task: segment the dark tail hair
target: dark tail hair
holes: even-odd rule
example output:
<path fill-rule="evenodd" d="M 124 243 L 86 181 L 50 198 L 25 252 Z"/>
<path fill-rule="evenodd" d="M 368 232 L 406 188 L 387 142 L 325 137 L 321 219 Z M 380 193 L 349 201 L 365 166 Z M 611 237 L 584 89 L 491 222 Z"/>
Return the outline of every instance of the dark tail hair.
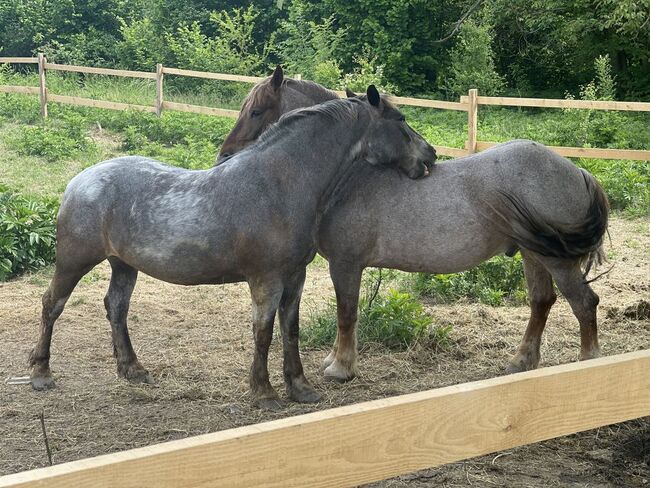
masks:
<path fill-rule="evenodd" d="M 502 199 L 501 211 L 494 210 L 504 221 L 501 226 L 503 230 L 519 247 L 533 251 L 544 256 L 563 258 L 580 258 L 585 277 L 594 264 L 601 264 L 605 259 L 602 243 L 608 226 L 609 206 L 606 194 L 595 178 L 584 169 L 579 169 L 582 173 L 590 199 L 590 205 L 584 218 L 574 224 L 559 224 L 545 221 L 540 214 L 519 198 L 506 192 L 500 192 Z"/>

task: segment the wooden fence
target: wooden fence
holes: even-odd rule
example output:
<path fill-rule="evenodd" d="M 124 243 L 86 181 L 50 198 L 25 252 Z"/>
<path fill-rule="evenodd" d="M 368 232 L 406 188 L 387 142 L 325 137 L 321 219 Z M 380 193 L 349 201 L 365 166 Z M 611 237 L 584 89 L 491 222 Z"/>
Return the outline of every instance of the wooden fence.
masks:
<path fill-rule="evenodd" d="M 168 488 L 208 486 L 215 487 L 342 487 L 371 482 L 418 470 L 615 423 L 650 415 L 650 350 L 631 353 L 553 367 L 332 409 L 165 443 L 0 477 L 0 488 L 66 487 L 119 488 L 149 487 Z"/>
<path fill-rule="evenodd" d="M 47 117 L 47 102 L 55 102 L 99 108 L 122 110 L 129 109 L 156 113 L 159 117 L 164 110 L 172 110 L 237 118 L 239 111 L 164 101 L 163 82 L 165 74 L 236 82 L 257 83 L 265 78 L 258 77 L 196 71 L 164 67 L 158 63 L 155 72 L 145 72 L 48 63 L 44 55 L 39 53 L 38 57 L 0 57 L 0 63 L 27 63 L 38 64 L 39 76 L 39 87 L 12 86 L 0 85 L 0 93 L 39 94 L 42 116 Z M 462 96 L 458 102 L 422 99 L 406 97 L 391 97 L 396 104 L 447 110 L 467 111 L 468 125 L 467 139 L 464 148 L 440 146 L 433 142 L 439 155 L 460 157 L 486 149 L 497 143 L 478 141 L 478 106 L 483 105 L 494 105 L 523 107 L 566 108 L 597 110 L 650 111 L 650 102 L 595 101 L 479 96 L 477 89 L 470 89 L 467 96 Z M 153 80 L 156 84 L 156 99 L 152 106 L 130 104 L 52 94 L 46 89 L 46 70 L 141 78 Z M 547 146 L 563 156 L 607 159 L 650 160 L 650 150 L 632 150 Z M 345 92 L 336 92 L 341 96 L 345 96 Z"/>

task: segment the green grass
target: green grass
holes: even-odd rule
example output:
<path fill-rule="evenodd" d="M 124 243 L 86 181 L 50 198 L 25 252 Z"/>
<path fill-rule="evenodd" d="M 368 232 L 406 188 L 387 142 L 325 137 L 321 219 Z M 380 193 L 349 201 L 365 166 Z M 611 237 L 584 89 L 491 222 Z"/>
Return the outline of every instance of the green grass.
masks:
<path fill-rule="evenodd" d="M 460 273 L 436 275 L 421 273 L 415 273 L 411 275 L 411 282 L 413 290 L 420 295 L 431 298 L 438 303 L 449 303 L 463 299 L 483 303 L 494 306 L 499 306 L 507 304 L 519 305 L 526 303 L 527 291 L 521 257 L 517 255 L 512 258 L 498 256 L 482 263 L 478 266 Z"/>
<path fill-rule="evenodd" d="M 427 314 L 422 305 L 413 294 L 393 288 L 400 285 L 403 274 L 388 270 L 366 270 L 363 282 L 359 304 L 358 331 L 358 339 L 360 347 L 366 344 L 378 344 L 393 350 L 404 350 L 418 343 L 425 343 L 427 347 L 438 348 L 446 347 L 450 343 L 451 325 L 434 325 L 431 317 Z M 332 299 L 324 310 L 320 310 L 309 317 L 305 326 L 301 328 L 301 343 L 308 347 L 326 347 L 334 343 L 337 325 L 336 302 Z"/>

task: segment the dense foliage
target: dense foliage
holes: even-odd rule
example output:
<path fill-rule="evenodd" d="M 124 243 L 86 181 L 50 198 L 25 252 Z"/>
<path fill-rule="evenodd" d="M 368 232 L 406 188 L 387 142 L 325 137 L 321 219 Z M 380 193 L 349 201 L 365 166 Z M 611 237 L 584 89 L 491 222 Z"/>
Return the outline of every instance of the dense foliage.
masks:
<path fill-rule="evenodd" d="M 55 249 L 55 218 L 58 205 L 54 201 L 28 198 L 17 194 L 4 186 L 0 186 L 0 282 L 25 271 L 38 269 L 54 261 Z"/>
<path fill-rule="evenodd" d="M 647 99 L 650 95 L 650 0 L 580 0 L 575 2 L 507 0 L 442 0 L 434 3 L 421 0 L 359 0 L 263 0 L 252 4 L 242 1 L 160 0 L 125 2 L 121 0 L 5 0 L 0 3 L 0 55 L 23 55 L 43 51 L 52 61 L 153 70 L 157 62 L 181 67 L 262 75 L 278 62 L 308 78 L 336 87 L 344 82 L 343 74 L 369 68 L 361 63 L 370 61 L 376 80 L 402 94 L 456 93 L 465 89 L 469 80 L 476 80 L 486 92 L 510 91 L 528 95 L 546 92 L 561 96 L 567 91 L 574 93 L 593 78 L 593 61 L 600 56 L 609 56 L 617 84 L 616 98 Z"/>

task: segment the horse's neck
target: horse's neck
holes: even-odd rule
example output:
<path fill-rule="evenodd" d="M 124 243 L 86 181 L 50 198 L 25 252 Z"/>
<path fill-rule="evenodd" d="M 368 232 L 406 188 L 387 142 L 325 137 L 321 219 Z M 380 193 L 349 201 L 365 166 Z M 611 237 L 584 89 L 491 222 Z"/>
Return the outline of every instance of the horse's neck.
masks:
<path fill-rule="evenodd" d="M 294 80 L 290 80 L 291 82 L 286 87 L 287 91 L 283 97 L 283 101 L 282 114 L 297 108 L 306 107 L 314 105 L 339 98 L 336 93 L 326 88 L 316 84 L 303 81 Z"/>
<path fill-rule="evenodd" d="M 268 171 L 273 174 L 281 174 L 292 178 L 291 186 L 309 194 L 307 197 L 321 209 L 327 207 L 327 203 L 330 198 L 349 176 L 353 165 L 358 164 L 367 164 L 356 161 L 360 152 L 360 142 L 366 127 L 362 124 L 356 124 L 352 127 L 342 122 L 332 122 L 330 127 L 320 131 L 312 125 L 315 121 L 307 121 L 301 130 L 283 134 L 280 139 L 265 147 L 258 157 L 263 161 Z M 304 134 L 310 134 L 309 140 L 305 140 Z M 333 127 L 337 123 L 339 127 Z"/>

